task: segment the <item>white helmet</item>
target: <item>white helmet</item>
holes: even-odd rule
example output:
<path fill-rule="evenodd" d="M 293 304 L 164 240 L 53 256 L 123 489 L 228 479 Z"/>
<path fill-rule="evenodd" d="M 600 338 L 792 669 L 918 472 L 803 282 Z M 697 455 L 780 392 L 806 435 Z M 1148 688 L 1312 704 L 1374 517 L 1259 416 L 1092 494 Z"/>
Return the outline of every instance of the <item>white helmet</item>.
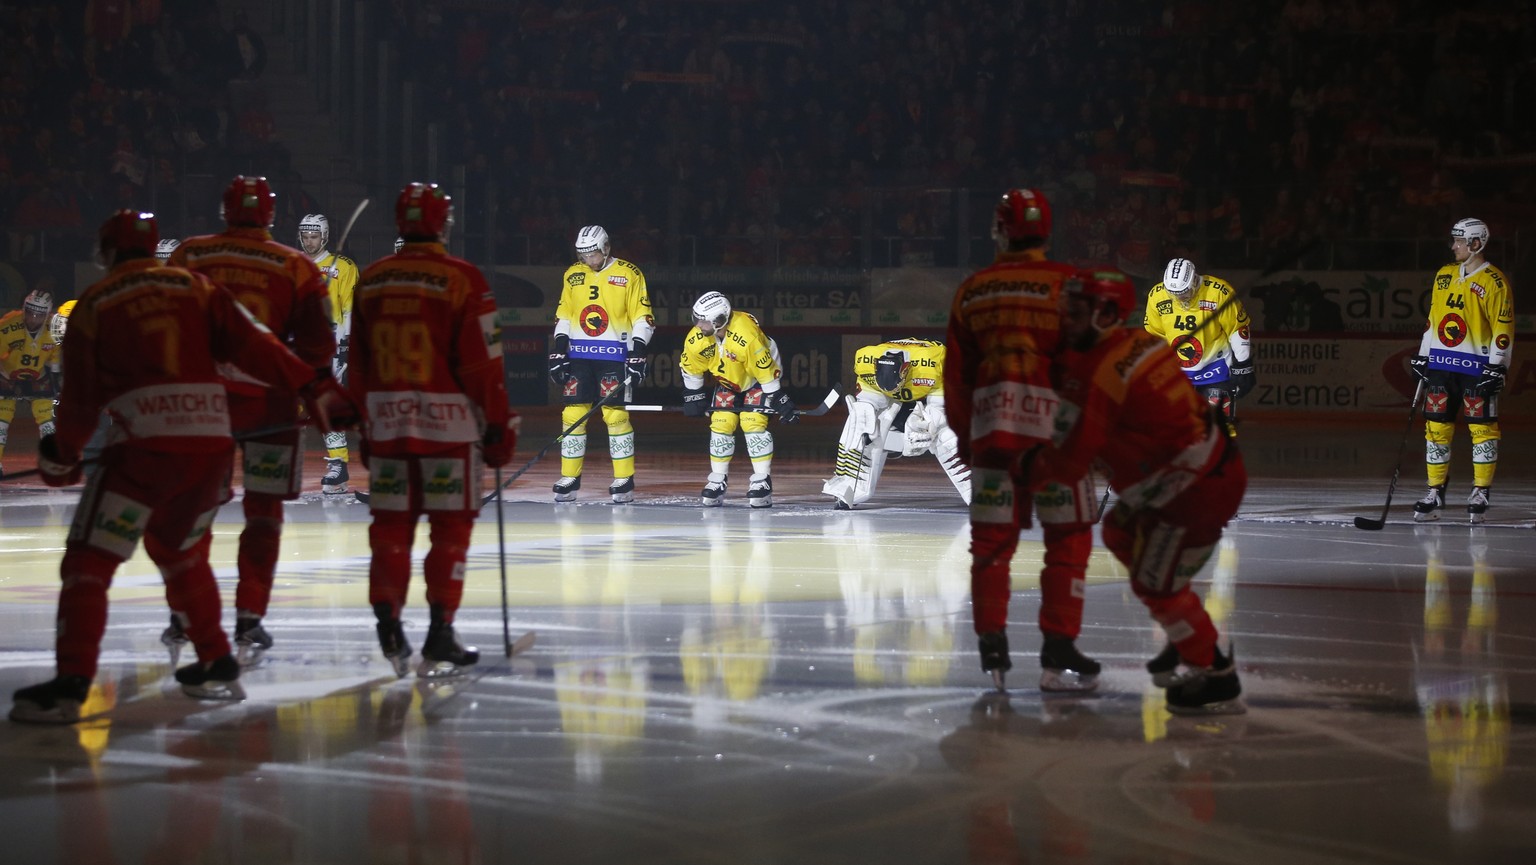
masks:
<path fill-rule="evenodd" d="M 158 241 L 155 252 L 155 257 L 162 262 L 168 260 L 180 244 L 179 240 L 172 238 L 166 238 Z"/>
<path fill-rule="evenodd" d="M 693 323 L 706 335 L 712 335 L 727 324 L 732 314 L 732 307 L 727 297 L 718 291 L 711 291 L 699 297 L 692 307 Z"/>
<path fill-rule="evenodd" d="M 1456 239 L 1467 239 L 1468 247 L 1472 252 L 1480 252 L 1485 248 L 1490 237 L 1490 233 L 1485 223 L 1477 218 L 1463 218 L 1454 224 L 1451 231 L 1451 238 Z M 1472 245 L 1472 241 L 1480 241 L 1475 250 Z"/>
<path fill-rule="evenodd" d="M 1186 297 L 1200 284 L 1200 277 L 1191 260 L 1180 258 L 1176 258 L 1169 261 L 1165 269 L 1163 279 L 1163 285 L 1168 292 L 1180 298 Z"/>
<path fill-rule="evenodd" d="M 402 249 L 405 242 L 403 237 L 397 237 L 394 241 L 393 250 L 397 255 Z"/>
<path fill-rule="evenodd" d="M 600 252 L 606 261 L 608 257 L 610 248 L 609 235 L 603 227 L 598 225 L 592 225 L 581 228 L 574 243 L 576 254 L 580 257 L 596 252 Z"/>
<path fill-rule="evenodd" d="M 320 238 L 320 245 L 317 251 L 311 252 L 305 248 L 306 255 L 318 256 L 323 255 L 328 246 L 329 240 L 329 223 L 327 217 L 321 214 L 310 214 L 305 216 L 299 221 L 298 232 L 298 238 L 301 249 L 303 249 L 304 235 L 308 233 L 318 233 Z"/>

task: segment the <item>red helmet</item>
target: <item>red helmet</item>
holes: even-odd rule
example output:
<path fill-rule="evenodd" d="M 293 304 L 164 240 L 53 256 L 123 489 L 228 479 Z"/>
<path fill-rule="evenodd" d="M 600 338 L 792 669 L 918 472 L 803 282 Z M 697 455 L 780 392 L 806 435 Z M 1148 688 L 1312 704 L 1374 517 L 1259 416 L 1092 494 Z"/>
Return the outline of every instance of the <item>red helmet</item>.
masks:
<path fill-rule="evenodd" d="M 396 201 L 395 215 L 398 234 L 406 240 L 441 240 L 453 222 L 451 196 L 436 184 L 413 182 L 404 187 Z"/>
<path fill-rule="evenodd" d="M 1116 325 L 1123 324 L 1136 306 L 1136 290 L 1129 277 L 1117 268 L 1103 266 L 1078 269 L 1075 279 L 1066 280 L 1064 291 L 1090 299 L 1096 309 L 1102 309 L 1106 303 L 1114 303 L 1116 310 Z"/>
<path fill-rule="evenodd" d="M 101 225 L 98 236 L 98 259 L 105 264 L 122 257 L 121 253 L 137 253 L 145 257 L 154 256 L 159 239 L 158 225 L 155 216 L 151 213 L 123 209 L 117 211 Z"/>
<path fill-rule="evenodd" d="M 993 238 L 999 242 L 1034 238 L 1045 239 L 1051 235 L 1051 212 L 1049 202 L 1039 190 L 1028 188 L 1015 188 L 1006 192 L 996 207 Z"/>
<path fill-rule="evenodd" d="M 233 227 L 238 226 L 270 228 L 275 220 L 275 196 L 265 177 L 236 176 L 225 190 L 223 197 L 222 215 L 227 226 Z"/>

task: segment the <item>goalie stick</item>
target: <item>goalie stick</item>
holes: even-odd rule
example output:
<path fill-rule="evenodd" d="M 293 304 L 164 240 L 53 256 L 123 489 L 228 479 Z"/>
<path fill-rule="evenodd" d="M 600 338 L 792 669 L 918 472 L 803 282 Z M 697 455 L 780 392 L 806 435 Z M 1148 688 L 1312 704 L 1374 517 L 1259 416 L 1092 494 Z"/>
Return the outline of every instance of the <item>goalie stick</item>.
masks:
<path fill-rule="evenodd" d="M 797 408 L 795 412 L 796 416 L 820 416 L 826 414 L 842 398 L 840 383 L 833 386 L 820 403 L 808 409 Z M 673 412 L 680 413 L 684 411 L 684 407 L 680 405 L 632 405 L 624 406 L 630 412 Z M 778 414 L 775 410 L 766 406 L 741 406 L 722 409 L 707 407 L 705 411 L 759 412 L 767 414 Z"/>
<path fill-rule="evenodd" d="M 1397 455 L 1380 519 L 1373 520 L 1357 516 L 1354 521 L 1355 527 L 1362 530 L 1373 531 L 1381 530 L 1385 525 L 1393 495 L 1400 476 L 1401 464 L 1408 440 L 1412 431 L 1415 415 L 1421 399 L 1425 392 L 1425 382 L 1420 379 L 1409 408 L 1407 421 Z"/>

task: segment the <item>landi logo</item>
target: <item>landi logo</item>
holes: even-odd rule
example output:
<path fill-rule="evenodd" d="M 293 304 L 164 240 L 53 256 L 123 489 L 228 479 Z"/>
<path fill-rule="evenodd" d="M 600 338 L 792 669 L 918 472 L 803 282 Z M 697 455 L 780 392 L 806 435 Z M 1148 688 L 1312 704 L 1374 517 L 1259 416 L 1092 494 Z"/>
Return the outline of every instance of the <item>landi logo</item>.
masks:
<path fill-rule="evenodd" d="M 454 477 L 451 465 L 444 464 L 438 467 L 431 479 L 427 480 L 424 486 L 424 495 L 452 495 L 461 494 L 464 490 L 464 483 L 462 479 Z"/>
<path fill-rule="evenodd" d="M 259 462 L 247 468 L 247 472 L 254 477 L 275 480 L 286 479 L 289 475 L 289 468 L 283 463 L 279 454 L 274 452 L 268 452 L 263 454 Z"/>
<path fill-rule="evenodd" d="M 143 534 L 145 517 L 143 511 L 136 507 L 124 507 L 116 517 L 110 517 L 105 514 L 99 514 L 94 528 L 132 544 L 136 544 Z"/>
<path fill-rule="evenodd" d="M 386 465 L 381 468 L 379 475 L 371 480 L 371 490 L 374 495 L 405 495 L 408 490 L 407 479 L 399 475 L 396 467 L 392 465 Z"/>

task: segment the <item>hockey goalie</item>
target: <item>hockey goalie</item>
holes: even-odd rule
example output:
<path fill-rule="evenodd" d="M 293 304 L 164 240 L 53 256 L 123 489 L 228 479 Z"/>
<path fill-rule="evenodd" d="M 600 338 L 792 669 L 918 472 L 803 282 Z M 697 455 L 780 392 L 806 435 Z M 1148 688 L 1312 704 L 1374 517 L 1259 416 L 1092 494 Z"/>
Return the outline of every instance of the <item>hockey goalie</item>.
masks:
<path fill-rule="evenodd" d="M 823 493 L 836 498 L 836 509 L 846 510 L 870 500 L 889 454 L 912 457 L 933 453 L 963 500 L 970 504 L 970 470 L 957 459 L 957 441 L 945 418 L 942 375 L 945 346 L 936 340 L 902 339 L 859 348 L 854 363 L 859 392 L 844 398 L 850 412 L 839 441 L 834 476 L 824 483 Z"/>

